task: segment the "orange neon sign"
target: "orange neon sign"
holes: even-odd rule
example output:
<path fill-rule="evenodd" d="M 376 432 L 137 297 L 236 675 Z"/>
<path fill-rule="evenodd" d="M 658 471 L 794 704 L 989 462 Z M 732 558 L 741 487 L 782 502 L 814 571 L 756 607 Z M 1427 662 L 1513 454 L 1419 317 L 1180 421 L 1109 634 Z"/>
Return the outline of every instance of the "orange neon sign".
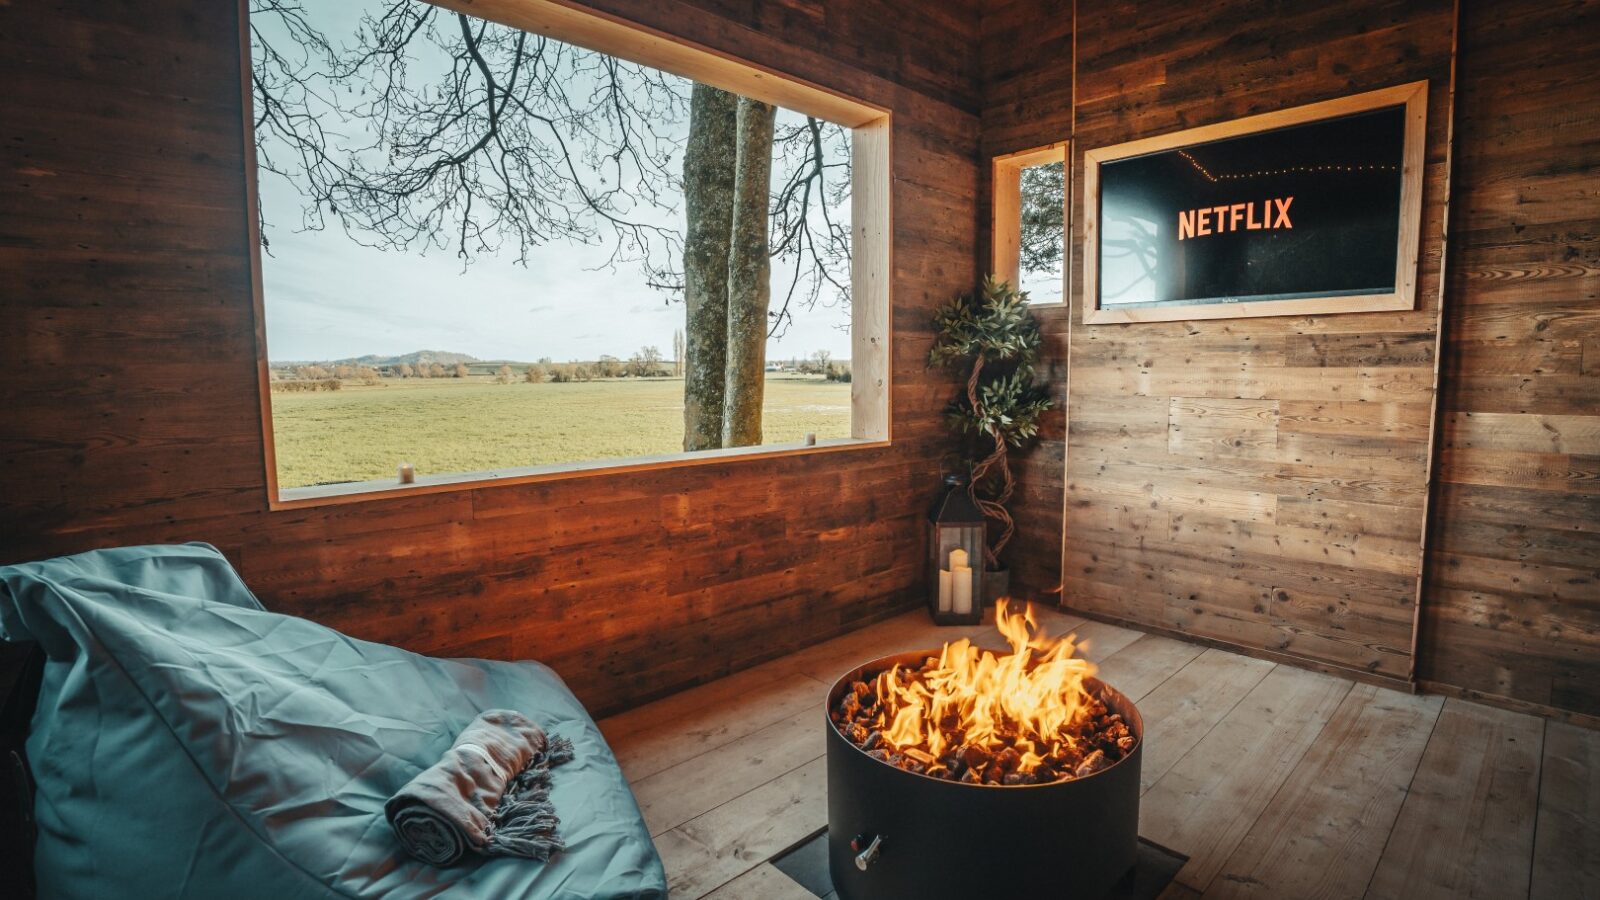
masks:
<path fill-rule="evenodd" d="M 1178 213 L 1178 240 L 1240 230 L 1293 229 L 1288 210 L 1295 197 L 1286 197 L 1185 210 Z"/>

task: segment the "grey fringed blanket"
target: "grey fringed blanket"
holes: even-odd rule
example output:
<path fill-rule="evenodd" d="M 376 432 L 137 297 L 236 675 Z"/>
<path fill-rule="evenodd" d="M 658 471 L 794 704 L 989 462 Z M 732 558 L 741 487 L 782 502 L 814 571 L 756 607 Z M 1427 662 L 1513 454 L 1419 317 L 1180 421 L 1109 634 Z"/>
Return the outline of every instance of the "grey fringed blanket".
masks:
<path fill-rule="evenodd" d="M 385 813 L 407 853 L 424 862 L 441 867 L 456 862 L 469 850 L 486 855 L 520 856 L 544 861 L 565 846 L 556 831 L 559 822 L 549 798 L 550 768 L 573 759 L 572 743 L 563 737 L 548 737 L 540 727 L 514 710 L 489 710 L 474 719 L 437 763 L 419 773 L 385 804 Z"/>

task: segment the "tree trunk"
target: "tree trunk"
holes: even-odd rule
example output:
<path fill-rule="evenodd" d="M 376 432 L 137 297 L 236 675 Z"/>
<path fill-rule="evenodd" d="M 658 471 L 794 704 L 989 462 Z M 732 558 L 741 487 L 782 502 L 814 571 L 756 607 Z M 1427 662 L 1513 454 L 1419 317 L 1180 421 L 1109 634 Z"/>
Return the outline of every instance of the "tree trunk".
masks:
<path fill-rule="evenodd" d="M 689 132 L 684 161 L 686 228 L 683 254 L 686 304 L 684 448 L 687 452 L 722 447 L 727 337 L 729 238 L 732 228 L 737 150 L 737 96 L 696 82 L 692 89 Z"/>
<path fill-rule="evenodd" d="M 769 213 L 775 109 L 772 105 L 742 97 L 737 102 L 737 158 L 727 276 L 727 338 L 724 412 L 722 423 L 722 442 L 725 447 L 758 445 L 762 440 L 762 410 L 764 394 L 764 371 L 770 297 Z"/>

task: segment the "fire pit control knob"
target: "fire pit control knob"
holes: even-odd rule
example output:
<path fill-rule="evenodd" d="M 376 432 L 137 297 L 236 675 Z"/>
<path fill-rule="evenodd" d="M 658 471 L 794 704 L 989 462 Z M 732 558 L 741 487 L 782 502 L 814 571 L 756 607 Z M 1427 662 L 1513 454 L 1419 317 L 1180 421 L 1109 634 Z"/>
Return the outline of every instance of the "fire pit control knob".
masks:
<path fill-rule="evenodd" d="M 859 852 L 855 859 L 856 868 L 864 872 L 880 856 L 881 835 L 872 836 L 869 844 L 865 835 L 857 835 L 851 842 L 851 849 Z"/>

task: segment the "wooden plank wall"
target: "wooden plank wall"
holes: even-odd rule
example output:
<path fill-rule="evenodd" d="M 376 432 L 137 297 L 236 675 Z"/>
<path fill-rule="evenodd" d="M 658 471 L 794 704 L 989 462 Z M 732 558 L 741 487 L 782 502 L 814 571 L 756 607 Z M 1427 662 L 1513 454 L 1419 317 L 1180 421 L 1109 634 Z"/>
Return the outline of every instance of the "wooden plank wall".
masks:
<path fill-rule="evenodd" d="M 1441 450 L 1424 606 L 1422 676 L 1432 682 L 1600 718 L 1600 3 L 1473 2 L 1463 4 L 1459 45 L 1456 150 L 1440 424 Z"/>
<path fill-rule="evenodd" d="M 541 659 L 553 665 L 597 712 L 611 711 L 803 646 L 920 602 L 922 515 L 938 484 L 947 379 L 924 368 L 932 307 L 975 281 L 977 195 L 976 6 L 952 2 L 910 17 L 889 0 L 795 0 L 780 5 L 707 0 L 596 0 L 594 6 L 894 110 L 893 448 L 725 464 L 278 512 L 266 510 L 251 311 L 235 3 L 201 0 L 130 4 L 66 0 L 0 5 L 0 338 L 0 561 L 15 561 L 122 543 L 203 540 L 220 546 L 270 608 L 312 617 L 351 634 L 434 653 Z"/>
<path fill-rule="evenodd" d="M 1071 354 L 1070 442 L 1058 437 L 1027 461 L 1018 542 L 1028 548 L 1027 587 L 1041 593 L 1062 580 L 1040 560 L 1065 537 L 1067 606 L 1343 668 L 1406 676 L 1430 415 L 1427 386 L 1440 339 L 1434 332 L 1443 210 L 1443 128 L 1452 39 L 1449 3 L 1115 4 L 1078 5 L 1066 0 L 1012 0 L 984 14 L 982 145 L 984 157 L 1071 137 L 1086 148 L 1425 77 L 1431 89 L 1422 309 L 1414 314 L 1084 328 L 1078 315 L 1043 309 L 1053 385 L 1065 395 Z M 1595 722 L 1600 706 L 1600 317 L 1600 4 L 1464 1 L 1460 12 L 1441 383 L 1417 675 L 1429 687 Z"/>
<path fill-rule="evenodd" d="M 982 160 L 1071 138 L 1073 0 L 1004 0 L 986 8 L 980 42 L 982 129 Z M 1018 483 L 1013 510 L 1016 533 L 1005 555 L 1012 572 L 1011 591 L 1019 596 L 1054 599 L 1061 586 L 1061 546 L 1064 484 L 1062 463 L 1066 439 L 1067 305 L 1053 304 L 1035 308 L 1045 342 L 1038 367 L 1040 378 L 1051 386 L 1056 406 L 1042 419 L 1039 442 L 1024 453 L 1011 455 Z M 981 260 L 988 261 L 993 226 L 988 204 L 982 204 L 978 233 Z M 979 169 L 985 197 L 989 197 L 991 169 L 985 164 Z"/>
<path fill-rule="evenodd" d="M 1076 35 L 1067 4 L 1039 2 L 1004 6 L 985 17 L 985 61 L 1002 60 L 1006 67 L 987 73 L 983 112 L 984 152 L 999 153 L 1070 137 L 1074 144 L 1074 210 L 1082 209 L 1081 155 L 1087 149 L 1422 79 L 1430 80 L 1419 306 L 1415 312 L 1085 327 L 1081 315 L 1081 214 L 1074 224 L 1074 309 L 1042 316 L 1068 405 L 1066 446 L 1029 461 L 1028 478 L 1066 488 L 1064 603 L 1077 609 L 1367 675 L 1408 678 L 1426 482 L 1445 197 L 1446 143 L 1453 13 L 1449 0 L 1405 4 L 1380 0 L 1191 3 L 1121 0 L 1076 6 Z M 1061 542 L 1058 507 L 1030 489 L 1021 516 L 1032 553 Z"/>

